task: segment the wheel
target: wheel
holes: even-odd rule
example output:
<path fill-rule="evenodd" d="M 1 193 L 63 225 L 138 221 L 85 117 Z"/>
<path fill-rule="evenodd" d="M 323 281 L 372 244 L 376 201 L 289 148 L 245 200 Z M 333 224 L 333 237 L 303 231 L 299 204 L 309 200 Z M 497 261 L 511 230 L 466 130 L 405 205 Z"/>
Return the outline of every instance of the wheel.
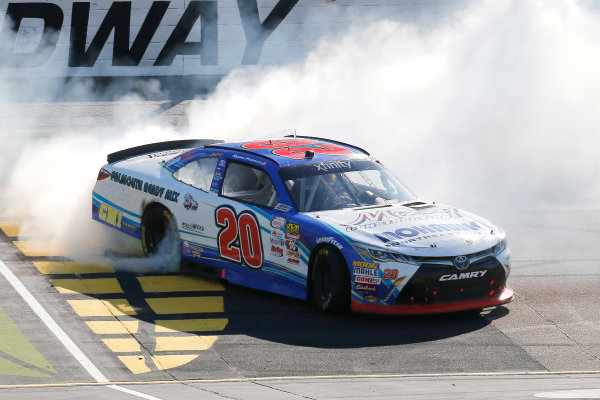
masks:
<path fill-rule="evenodd" d="M 330 314 L 338 314 L 348 312 L 350 307 L 350 281 L 349 272 L 345 261 L 343 257 L 338 251 L 328 247 L 324 247 L 319 249 L 312 263 L 310 280 L 312 297 L 315 304 L 322 312 Z"/>
<path fill-rule="evenodd" d="M 171 213 L 165 207 L 155 204 L 148 207 L 144 212 L 141 223 L 141 240 L 143 251 L 146 256 L 163 256 L 167 258 L 165 261 L 167 269 L 173 271 L 179 269 L 181 257 L 180 241 L 177 226 Z"/>

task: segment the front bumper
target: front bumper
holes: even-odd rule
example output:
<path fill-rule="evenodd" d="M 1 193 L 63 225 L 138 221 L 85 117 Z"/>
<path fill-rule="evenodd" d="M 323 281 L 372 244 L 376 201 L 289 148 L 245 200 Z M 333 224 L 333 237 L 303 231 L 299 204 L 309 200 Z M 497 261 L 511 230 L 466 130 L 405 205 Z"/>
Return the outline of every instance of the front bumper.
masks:
<path fill-rule="evenodd" d="M 488 307 L 497 306 L 511 302 L 514 297 L 514 293 L 511 288 L 505 287 L 499 295 L 462 301 L 445 303 L 414 305 L 395 305 L 365 304 L 352 300 L 351 305 L 351 311 L 363 313 L 388 314 L 407 315 L 441 313 L 463 311 Z"/>

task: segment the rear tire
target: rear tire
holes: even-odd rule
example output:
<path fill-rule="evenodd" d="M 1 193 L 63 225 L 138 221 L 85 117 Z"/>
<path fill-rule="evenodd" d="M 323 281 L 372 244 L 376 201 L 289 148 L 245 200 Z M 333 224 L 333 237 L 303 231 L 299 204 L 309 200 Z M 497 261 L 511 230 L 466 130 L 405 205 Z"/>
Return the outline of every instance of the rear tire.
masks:
<path fill-rule="evenodd" d="M 339 314 L 348 312 L 350 307 L 350 279 L 347 265 L 343 257 L 338 251 L 328 247 L 322 247 L 318 251 L 311 265 L 311 273 L 310 278 L 312 299 L 318 308 L 323 312 L 329 314 Z"/>
<path fill-rule="evenodd" d="M 181 257 L 181 250 L 179 234 L 176 223 L 171 213 L 164 207 L 157 204 L 153 204 L 146 209 L 143 215 L 141 223 L 141 241 L 144 255 L 149 256 L 157 255 L 159 252 L 169 257 L 172 262 L 176 264 L 174 268 L 179 270 Z"/>

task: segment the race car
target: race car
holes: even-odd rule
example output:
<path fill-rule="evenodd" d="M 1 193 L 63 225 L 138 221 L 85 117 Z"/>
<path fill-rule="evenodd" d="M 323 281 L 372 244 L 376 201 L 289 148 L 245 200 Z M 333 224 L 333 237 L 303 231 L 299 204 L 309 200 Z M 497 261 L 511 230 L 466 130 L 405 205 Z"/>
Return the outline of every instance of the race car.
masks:
<path fill-rule="evenodd" d="M 360 312 L 390 314 L 419 314 L 474 310 L 509 303 L 513 298 L 513 291 L 505 285 L 510 272 L 510 253 L 503 230 L 480 217 L 453 207 L 419 199 L 374 157 L 360 147 L 321 138 L 295 136 L 231 143 L 214 140 L 193 140 L 156 143 L 123 150 L 108 155 L 108 163 L 101 168 L 92 195 L 92 218 L 137 239 L 147 257 L 165 247 L 180 257 L 206 267 L 228 282 L 301 299 L 311 299 L 325 313 Z"/>

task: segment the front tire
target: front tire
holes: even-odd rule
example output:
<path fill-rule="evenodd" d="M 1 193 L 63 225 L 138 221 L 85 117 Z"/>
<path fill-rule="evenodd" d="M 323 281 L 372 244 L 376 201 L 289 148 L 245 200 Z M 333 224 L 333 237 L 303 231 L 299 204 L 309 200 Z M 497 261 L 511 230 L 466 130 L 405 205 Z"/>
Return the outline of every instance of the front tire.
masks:
<path fill-rule="evenodd" d="M 317 307 L 323 312 L 329 314 L 339 314 L 348 312 L 350 307 L 350 281 L 349 272 L 345 261 L 343 257 L 338 251 L 328 247 L 323 247 L 318 250 L 311 266 L 311 273 L 310 278 L 312 298 Z"/>

